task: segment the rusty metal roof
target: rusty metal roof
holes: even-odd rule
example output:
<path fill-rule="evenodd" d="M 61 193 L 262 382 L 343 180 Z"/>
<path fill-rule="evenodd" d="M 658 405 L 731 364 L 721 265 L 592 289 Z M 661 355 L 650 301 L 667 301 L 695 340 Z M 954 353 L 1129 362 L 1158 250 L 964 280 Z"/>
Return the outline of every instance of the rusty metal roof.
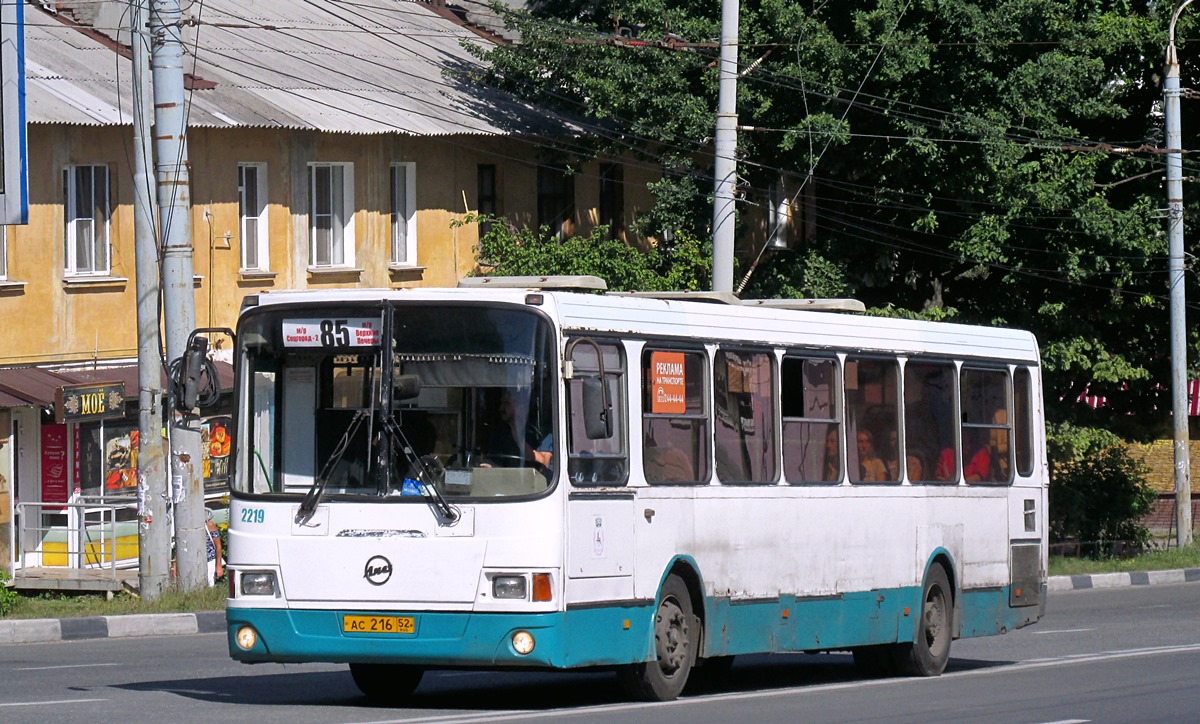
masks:
<path fill-rule="evenodd" d="M 195 77 L 187 94 L 190 126 L 218 128 L 255 127 L 366 134 L 402 133 L 412 135 L 482 134 L 487 135 L 559 135 L 580 130 L 570 122 L 504 93 L 469 83 L 464 74 L 480 64 L 462 45 L 463 40 L 488 45 L 479 35 L 417 2 L 361 0 L 349 4 L 284 0 L 210 0 L 191 6 L 185 41 L 185 70 Z M 127 2 L 90 11 L 91 34 L 31 5 L 26 10 L 27 121 L 36 124 L 130 125 L 132 98 L 131 62 L 107 36 L 127 43 L 129 35 L 122 28 Z"/>

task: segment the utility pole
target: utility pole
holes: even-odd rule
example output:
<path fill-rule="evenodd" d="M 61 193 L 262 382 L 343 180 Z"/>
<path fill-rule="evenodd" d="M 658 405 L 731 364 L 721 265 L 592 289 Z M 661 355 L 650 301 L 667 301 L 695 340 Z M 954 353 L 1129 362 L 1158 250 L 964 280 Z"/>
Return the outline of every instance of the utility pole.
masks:
<path fill-rule="evenodd" d="M 1176 506 L 1177 545 L 1182 548 L 1192 543 L 1192 525 L 1187 385 L 1186 313 L 1184 290 L 1184 239 L 1180 107 L 1180 69 L 1175 46 L 1175 27 L 1181 13 L 1193 0 L 1185 0 L 1174 13 L 1170 21 L 1164 92 L 1166 131 L 1169 246 L 1169 296 L 1172 406 L 1174 437 L 1174 474 Z"/>
<path fill-rule="evenodd" d="M 713 234 L 713 291 L 732 293 L 735 228 L 735 205 L 734 201 L 737 167 L 737 121 L 736 102 L 738 66 L 739 0 L 721 0 L 722 15 L 720 39 L 719 82 L 718 108 L 715 136 Z"/>
<path fill-rule="evenodd" d="M 195 326 L 190 191 L 187 156 L 182 31 L 182 16 L 179 0 L 151 0 L 151 28 L 155 117 L 154 127 L 157 188 L 162 244 L 162 279 L 167 358 L 170 362 L 184 358 L 190 332 Z M 175 395 L 171 395 L 170 458 L 178 588 L 184 592 L 198 590 L 206 585 L 206 526 L 201 473 L 200 434 L 194 418 L 179 412 Z"/>
<path fill-rule="evenodd" d="M 163 390 L 161 375 L 159 315 L 160 278 L 157 238 L 155 233 L 153 194 L 154 183 L 151 141 L 151 121 L 150 50 L 148 42 L 148 0 L 130 0 L 130 43 L 133 61 L 133 127 L 134 167 L 133 180 L 138 341 L 139 429 L 138 459 L 139 545 L 139 593 L 144 600 L 155 601 L 169 587 L 171 527 L 167 512 L 168 488 L 164 465 L 163 416 Z"/>

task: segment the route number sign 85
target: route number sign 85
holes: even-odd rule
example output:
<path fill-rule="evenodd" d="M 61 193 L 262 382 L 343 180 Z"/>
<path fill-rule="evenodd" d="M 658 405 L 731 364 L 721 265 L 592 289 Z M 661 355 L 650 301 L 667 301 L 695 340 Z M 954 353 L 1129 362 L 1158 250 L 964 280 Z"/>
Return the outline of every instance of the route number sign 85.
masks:
<path fill-rule="evenodd" d="M 378 346 L 380 342 L 380 320 L 376 318 L 326 318 L 322 319 L 293 319 L 285 320 L 282 325 L 284 347 L 312 347 L 329 349 Z"/>

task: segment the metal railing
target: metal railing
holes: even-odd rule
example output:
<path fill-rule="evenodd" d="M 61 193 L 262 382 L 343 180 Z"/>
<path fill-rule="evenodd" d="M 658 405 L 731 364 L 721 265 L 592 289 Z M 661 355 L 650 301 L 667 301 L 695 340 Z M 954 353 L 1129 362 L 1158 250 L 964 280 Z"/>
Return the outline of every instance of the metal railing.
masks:
<path fill-rule="evenodd" d="M 21 523 L 16 535 L 21 567 L 111 570 L 114 579 L 117 570 L 138 566 L 136 498 L 82 498 L 70 503 L 23 502 L 16 504 Z M 127 540 L 130 536 L 121 534 L 120 524 L 129 521 L 117 520 L 121 511 L 133 511 L 132 541 Z"/>

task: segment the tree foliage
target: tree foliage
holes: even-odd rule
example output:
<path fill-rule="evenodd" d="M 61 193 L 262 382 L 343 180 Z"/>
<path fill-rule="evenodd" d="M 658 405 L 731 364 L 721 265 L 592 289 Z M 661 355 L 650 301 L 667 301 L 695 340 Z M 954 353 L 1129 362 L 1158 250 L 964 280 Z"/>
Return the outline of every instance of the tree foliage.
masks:
<path fill-rule="evenodd" d="M 1056 541 L 1071 540 L 1094 545 L 1086 549 L 1093 555 L 1099 556 L 1114 548 L 1110 544 L 1120 542 L 1127 551 L 1138 552 L 1149 542 L 1149 531 L 1141 521 L 1150 510 L 1157 494 L 1146 482 L 1147 467 L 1131 456 L 1127 447 L 1110 432 L 1059 424 L 1051 430 L 1051 479 L 1049 493 L 1049 530 L 1051 539 Z"/>
<path fill-rule="evenodd" d="M 744 296 L 855 296 L 880 313 L 1031 329 L 1041 341 L 1049 416 L 1055 419 L 1145 435 L 1170 406 L 1155 384 L 1167 380 L 1167 280 L 1160 77 L 1170 4 L 1072 0 L 868 0 L 834 3 L 812 0 L 742 0 L 740 19 L 738 114 L 742 210 L 761 201 L 781 174 L 815 188 L 810 221 L 817 231 L 782 254 L 739 248 L 739 275 L 753 269 Z M 708 239 L 720 4 L 695 0 L 533 0 L 530 12 L 509 16 L 523 42 L 478 53 L 489 63 L 476 79 L 588 120 L 592 138 L 558 149 L 568 155 L 617 154 L 666 170 L 653 192 L 660 203 L 643 218 L 644 229 L 681 229 L 689 239 Z M 1074 402 L 1083 391 L 1108 396 L 1109 406 L 1097 411 Z M 1196 74 L 1196 54 L 1182 45 L 1184 87 Z M 1176 35 L 1184 39 L 1197 23 L 1185 12 Z M 1197 360 L 1197 324 L 1188 325 L 1191 360 Z M 668 248 L 648 265 L 673 270 Z M 1188 298 L 1200 298 L 1194 270 L 1188 277 Z M 542 245 L 554 260 L 561 249 Z"/>
<path fill-rule="evenodd" d="M 477 250 L 480 267 L 487 273 L 502 276 L 539 275 L 595 275 L 605 279 L 611 291 L 699 290 L 706 287 L 711 273 L 711 247 L 685 233 L 678 234 L 673 242 L 643 252 L 618 240 L 608 238 L 608 227 L 598 227 L 588 236 L 578 236 L 559 239 L 545 227 L 536 230 L 527 227 L 517 228 L 502 218 L 471 214 L 457 224 L 482 222 L 486 231 L 482 236 Z"/>

